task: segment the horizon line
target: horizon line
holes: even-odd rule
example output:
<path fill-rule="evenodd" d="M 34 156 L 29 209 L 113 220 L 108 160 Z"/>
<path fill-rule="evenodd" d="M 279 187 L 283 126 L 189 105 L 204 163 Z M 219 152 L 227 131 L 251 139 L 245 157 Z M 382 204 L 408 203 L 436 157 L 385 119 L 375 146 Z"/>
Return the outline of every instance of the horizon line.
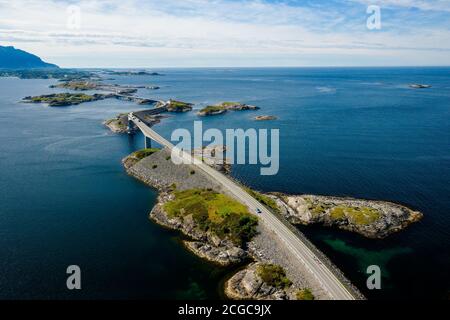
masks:
<path fill-rule="evenodd" d="M 153 66 L 139 66 L 117 67 L 112 66 L 98 67 L 73 67 L 57 66 L 61 69 L 213 69 L 222 68 L 245 69 L 282 68 L 347 68 L 449 68 L 450 65 L 407 65 L 385 66 L 374 66 L 370 65 L 354 66 L 349 65 L 347 66 L 330 65 L 328 66 Z M 39 67 L 34 69 L 40 69 Z"/>

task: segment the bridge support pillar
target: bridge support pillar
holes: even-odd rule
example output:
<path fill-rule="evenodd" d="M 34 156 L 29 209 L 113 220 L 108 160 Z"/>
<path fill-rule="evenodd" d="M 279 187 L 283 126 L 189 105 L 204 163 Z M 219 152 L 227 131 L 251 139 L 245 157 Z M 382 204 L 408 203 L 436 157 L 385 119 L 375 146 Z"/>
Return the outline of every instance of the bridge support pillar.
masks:
<path fill-rule="evenodd" d="M 149 137 L 145 136 L 144 135 L 145 145 L 145 149 L 151 148 L 151 139 Z"/>
<path fill-rule="evenodd" d="M 127 129 L 127 133 L 130 134 L 134 134 L 136 126 L 135 128 L 135 126 L 134 122 L 129 119 L 128 118 Z"/>

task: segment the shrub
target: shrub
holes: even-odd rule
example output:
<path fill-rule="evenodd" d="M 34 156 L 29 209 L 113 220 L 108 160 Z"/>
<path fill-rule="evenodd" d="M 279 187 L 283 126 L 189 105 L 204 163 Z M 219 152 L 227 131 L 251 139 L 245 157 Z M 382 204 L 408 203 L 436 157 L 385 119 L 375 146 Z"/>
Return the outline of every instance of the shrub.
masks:
<path fill-rule="evenodd" d="M 148 149 L 144 149 L 134 152 L 132 155 L 139 160 L 143 159 L 143 158 L 147 157 L 156 152 L 160 150 L 156 148 L 146 148 Z"/>
<path fill-rule="evenodd" d="M 264 205 L 268 207 L 279 214 L 280 210 L 276 203 L 276 201 L 268 196 L 262 194 L 256 191 L 251 189 L 252 188 L 245 187 L 244 189 L 253 197 L 259 202 Z"/>
<path fill-rule="evenodd" d="M 272 264 L 263 264 L 258 266 L 256 271 L 258 276 L 262 279 L 263 282 L 271 286 L 276 288 L 283 289 L 288 287 L 292 285 L 292 282 L 287 278 L 284 270 L 281 266 Z"/>
<path fill-rule="evenodd" d="M 177 187 L 176 183 L 172 183 L 169 187 L 170 192 L 171 191 L 175 191 Z"/>
<path fill-rule="evenodd" d="M 296 296 L 297 300 L 314 300 L 315 298 L 310 289 L 306 288 L 297 291 Z"/>

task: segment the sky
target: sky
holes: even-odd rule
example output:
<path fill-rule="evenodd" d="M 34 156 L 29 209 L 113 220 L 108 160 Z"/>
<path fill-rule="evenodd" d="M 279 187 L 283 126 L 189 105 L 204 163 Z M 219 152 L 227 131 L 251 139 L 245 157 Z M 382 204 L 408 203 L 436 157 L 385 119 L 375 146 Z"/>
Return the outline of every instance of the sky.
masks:
<path fill-rule="evenodd" d="M 113 0 L 109 1 L 93 0 L 0 0 L 0 45 L 10 45 L 36 54 L 46 61 L 65 67 L 249 67 L 275 66 L 409 66 L 450 65 L 450 0 L 235 0 Z M 379 28 L 373 28 L 373 22 L 379 22 Z"/>

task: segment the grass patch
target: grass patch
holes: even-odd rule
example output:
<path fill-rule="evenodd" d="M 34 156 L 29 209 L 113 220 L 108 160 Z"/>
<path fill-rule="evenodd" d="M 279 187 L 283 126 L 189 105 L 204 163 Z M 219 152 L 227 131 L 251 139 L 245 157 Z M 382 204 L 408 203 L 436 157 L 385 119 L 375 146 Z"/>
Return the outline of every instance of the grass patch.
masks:
<path fill-rule="evenodd" d="M 306 288 L 304 289 L 299 290 L 296 292 L 296 296 L 297 300 L 314 300 L 315 298 L 310 289 Z"/>
<path fill-rule="evenodd" d="M 219 112 L 225 110 L 225 107 L 220 105 L 218 106 L 208 106 L 200 110 L 200 112 L 208 114 L 213 113 Z"/>
<path fill-rule="evenodd" d="M 85 81 L 70 81 L 66 82 L 56 85 L 56 87 L 63 88 L 65 88 L 75 90 L 94 90 L 97 88 L 97 84 L 93 82 Z"/>
<path fill-rule="evenodd" d="M 367 225 L 372 223 L 378 220 L 381 216 L 380 212 L 376 209 L 368 207 L 357 207 L 341 206 L 337 206 L 330 211 L 330 217 L 336 220 L 347 218 L 353 223 L 359 225 Z"/>
<path fill-rule="evenodd" d="M 120 115 L 116 117 L 116 118 L 105 121 L 105 124 L 108 125 L 114 124 L 115 125 L 121 129 L 125 129 L 128 125 L 127 121 L 124 118 L 123 120 L 123 115 Z"/>
<path fill-rule="evenodd" d="M 325 213 L 330 207 L 330 205 L 322 203 L 317 203 L 312 200 L 313 199 L 306 197 L 308 198 L 304 198 L 305 203 L 306 202 L 308 209 L 311 213 L 314 217 L 315 216 Z"/>
<path fill-rule="evenodd" d="M 134 152 L 132 155 L 133 157 L 139 160 L 141 160 L 144 158 L 149 156 L 154 153 L 159 151 L 161 149 L 155 148 L 146 148 L 148 149 L 144 149 Z"/>
<path fill-rule="evenodd" d="M 262 264 L 257 267 L 256 272 L 257 274 L 266 284 L 276 288 L 283 289 L 288 287 L 292 285 L 292 282 L 287 278 L 284 270 L 281 266 L 272 264 Z"/>
<path fill-rule="evenodd" d="M 168 108 L 168 111 L 173 112 L 181 112 L 188 111 L 192 109 L 192 104 L 180 101 L 172 100 L 171 100 L 167 108 Z"/>
<path fill-rule="evenodd" d="M 164 208 L 169 217 L 182 217 L 191 215 L 201 230 L 213 232 L 222 239 L 230 239 L 235 245 L 243 245 L 252 238 L 256 234 L 257 218 L 248 212 L 247 207 L 225 195 L 211 190 L 195 189 L 174 192 L 175 199 L 166 203 Z"/>
<path fill-rule="evenodd" d="M 240 104 L 236 102 L 223 102 L 222 101 L 221 106 L 226 107 L 230 107 L 235 106 Z"/>
<path fill-rule="evenodd" d="M 280 210 L 276 203 L 276 201 L 268 196 L 262 194 L 250 188 L 246 187 L 243 188 L 246 190 L 247 194 L 248 193 L 257 200 L 257 201 L 273 210 L 274 211 L 278 213 L 280 212 Z"/>
<path fill-rule="evenodd" d="M 314 206 L 311 210 L 311 211 L 314 215 L 318 215 L 324 213 L 325 213 L 326 209 L 325 207 L 321 205 L 316 205 L 318 206 Z"/>

